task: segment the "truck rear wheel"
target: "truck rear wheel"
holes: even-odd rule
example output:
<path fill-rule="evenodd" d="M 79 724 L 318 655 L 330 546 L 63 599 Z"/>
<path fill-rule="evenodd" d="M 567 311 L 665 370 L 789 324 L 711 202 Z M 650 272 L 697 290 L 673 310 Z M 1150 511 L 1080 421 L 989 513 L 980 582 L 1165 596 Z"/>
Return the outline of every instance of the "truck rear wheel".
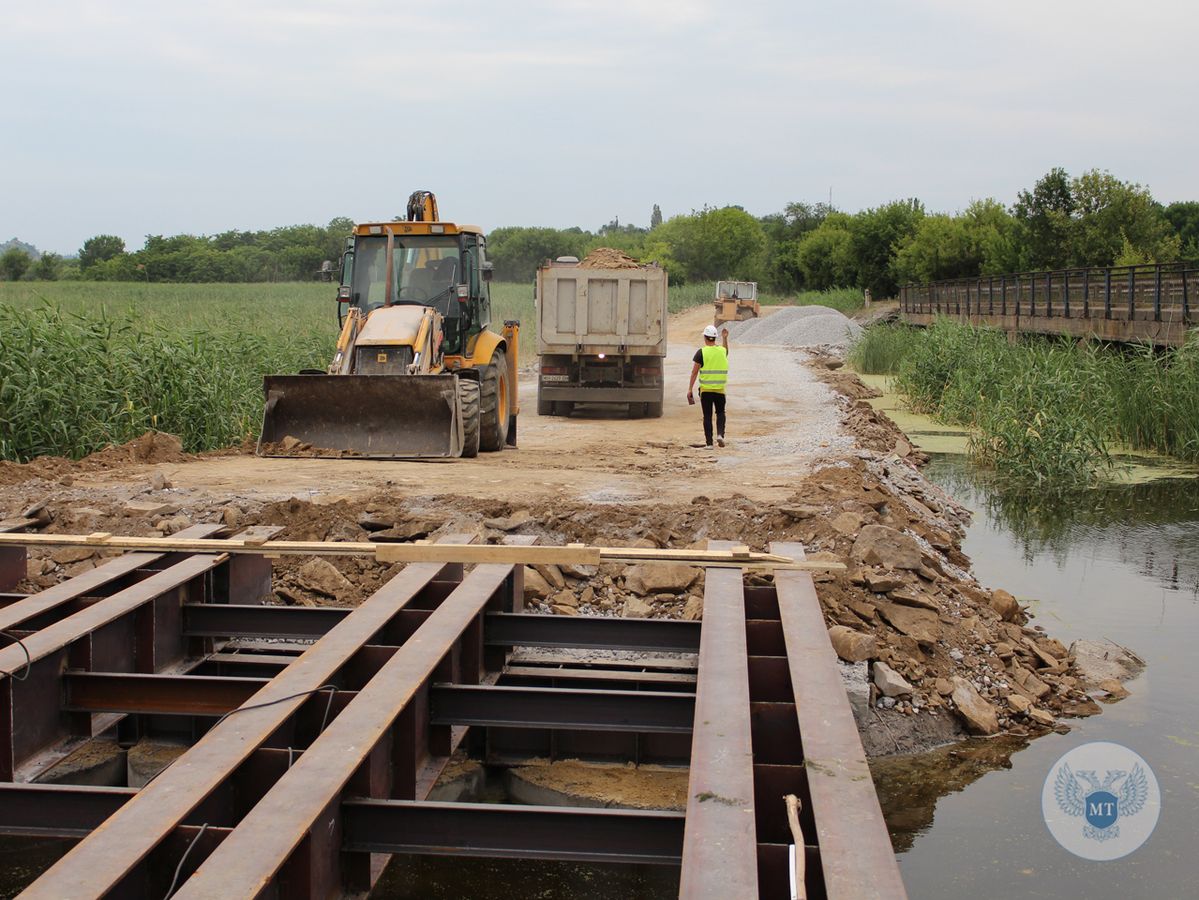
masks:
<path fill-rule="evenodd" d="M 542 399 L 542 392 L 540 384 L 538 386 L 537 409 L 538 416 L 554 416 L 554 405 L 552 401 Z"/>
<path fill-rule="evenodd" d="M 661 418 L 663 414 L 663 403 L 660 401 L 656 402 L 651 402 L 646 404 L 646 417 L 653 418 Z"/>
<path fill-rule="evenodd" d="M 481 369 L 479 387 L 480 428 L 479 447 L 484 452 L 502 451 L 506 443 L 509 423 L 510 397 L 509 372 L 504 351 L 498 349 L 493 356 L 491 364 Z"/>
<path fill-rule="evenodd" d="M 480 444 L 480 384 L 468 379 L 459 378 L 458 389 L 463 422 L 463 439 L 462 458 L 472 458 L 478 455 Z"/>

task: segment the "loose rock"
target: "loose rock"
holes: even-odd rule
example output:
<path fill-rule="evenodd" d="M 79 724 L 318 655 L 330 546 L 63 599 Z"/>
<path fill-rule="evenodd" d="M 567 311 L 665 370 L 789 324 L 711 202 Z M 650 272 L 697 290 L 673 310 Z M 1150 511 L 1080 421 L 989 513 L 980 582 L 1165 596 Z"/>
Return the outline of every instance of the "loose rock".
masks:
<path fill-rule="evenodd" d="M 678 564 L 633 565 L 626 573 L 625 585 L 628 590 L 639 595 L 655 594 L 661 592 L 682 592 L 692 585 L 700 575 L 700 568 Z"/>
<path fill-rule="evenodd" d="M 960 715 L 971 732 L 984 735 L 996 734 L 999 730 L 998 717 L 993 706 L 981 696 L 970 682 L 959 676 L 954 676 L 952 680 L 953 686 L 952 699 Z"/>
<path fill-rule="evenodd" d="M 353 585 L 334 565 L 325 559 L 317 558 L 305 563 L 298 572 L 298 583 L 304 589 L 333 598 L 353 592 Z"/>
<path fill-rule="evenodd" d="M 853 558 L 868 565 L 896 569 L 919 570 L 923 565 L 923 552 L 918 542 L 912 537 L 887 526 L 881 525 L 868 525 L 862 528 L 853 546 L 852 553 Z"/>
<path fill-rule="evenodd" d="M 861 662 L 877 656 L 877 645 L 873 636 L 842 625 L 834 625 L 829 630 L 829 635 L 833 648 L 839 657 L 847 662 Z"/>
<path fill-rule="evenodd" d="M 913 692 L 913 687 L 897 672 L 885 663 L 876 660 L 873 666 L 873 681 L 884 697 L 893 697 L 910 696 Z"/>

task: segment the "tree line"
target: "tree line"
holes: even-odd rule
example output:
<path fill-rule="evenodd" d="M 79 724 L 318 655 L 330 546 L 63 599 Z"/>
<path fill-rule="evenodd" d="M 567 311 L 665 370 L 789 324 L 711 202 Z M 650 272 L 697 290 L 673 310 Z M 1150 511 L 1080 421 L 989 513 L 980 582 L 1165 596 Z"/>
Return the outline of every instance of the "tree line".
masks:
<path fill-rule="evenodd" d="M 613 222 L 597 229 L 506 226 L 490 231 L 488 249 L 498 280 L 528 282 L 542 261 L 564 255 L 582 256 L 598 246 L 614 247 L 638 259 L 663 264 L 674 283 L 730 279 L 758 281 L 776 294 L 847 286 L 870 290 L 875 297 L 892 296 L 903 283 L 1067 267 L 1135 264 L 1199 258 L 1199 201 L 1160 204 L 1145 186 L 1120 180 L 1106 171 L 1091 170 L 1074 177 L 1055 167 L 1007 206 L 995 199 L 976 200 L 956 213 L 931 213 L 915 198 L 897 200 L 854 213 L 841 212 L 824 203 L 789 202 L 780 212 L 758 217 L 737 206 L 703 209 L 665 219 L 654 204 L 648 228 Z M 315 277 L 324 260 L 337 260 L 353 222 L 340 217 L 323 227 L 309 225 L 254 232 L 231 231 L 212 236 L 148 236 L 142 249 L 128 252 L 118 236 L 98 235 L 85 242 L 76 261 L 45 254 L 35 261 L 15 247 L 0 256 L 0 276 L 8 278 L 70 278 L 177 282 L 306 280 Z"/>

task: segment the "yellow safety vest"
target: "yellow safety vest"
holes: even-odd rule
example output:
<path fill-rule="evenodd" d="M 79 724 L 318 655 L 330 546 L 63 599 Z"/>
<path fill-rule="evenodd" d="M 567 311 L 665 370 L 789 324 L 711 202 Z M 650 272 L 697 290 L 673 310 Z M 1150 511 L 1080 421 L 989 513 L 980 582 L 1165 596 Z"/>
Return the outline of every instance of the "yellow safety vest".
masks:
<path fill-rule="evenodd" d="M 728 353 L 723 346 L 705 346 L 701 348 L 703 360 L 698 378 L 701 392 L 713 392 L 724 393 L 728 375 Z"/>

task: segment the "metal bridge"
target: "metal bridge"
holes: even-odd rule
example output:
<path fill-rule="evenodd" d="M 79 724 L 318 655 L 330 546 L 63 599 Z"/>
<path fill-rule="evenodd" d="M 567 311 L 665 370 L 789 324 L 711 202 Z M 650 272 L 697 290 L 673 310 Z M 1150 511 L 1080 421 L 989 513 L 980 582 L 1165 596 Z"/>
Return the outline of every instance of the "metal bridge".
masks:
<path fill-rule="evenodd" d="M 900 314 L 902 321 L 921 326 L 930 325 L 937 317 L 948 317 L 966 323 L 999 328 L 1010 332 L 1069 335 L 1121 342 L 1137 342 L 1163 346 L 1182 346 L 1190 328 L 1199 325 L 1199 311 L 1195 306 L 1199 275 L 1199 264 L 1191 262 L 1135 266 L 1082 268 L 1009 274 L 902 286 L 900 294 Z"/>
<path fill-rule="evenodd" d="M 682 898 L 789 897 L 789 845 L 796 843 L 783 796 L 799 796 L 803 882 L 808 898 L 904 897 L 904 891 L 809 571 L 794 567 L 750 575 L 732 544 L 715 545 L 705 572 L 704 622 L 536 615 L 523 612 L 523 555 L 545 552 L 528 537 L 510 537 L 507 547 L 472 547 L 475 562 L 413 561 L 356 609 L 261 605 L 271 593 L 273 528 L 256 528 L 220 542 L 220 526 L 197 525 L 150 549 L 133 549 L 36 594 L 0 596 L 0 833 L 79 841 L 21 894 L 28 898 L 318 898 L 367 894 L 392 853 L 506 857 L 679 866 Z M 426 800 L 451 756 L 461 746 L 488 765 L 506 767 L 534 757 L 649 762 L 690 766 L 686 811 L 545 807 Z M 68 765 L 76 753 L 102 739 L 121 748 L 164 737 L 189 746 L 138 790 Z M 0 544 L 0 593 L 25 576 L 23 535 Z M 772 553 L 802 561 L 801 545 L 775 544 Z M 577 649 L 639 651 L 600 661 Z M 102 534 L 79 539 L 114 547 L 118 539 Z M 450 552 L 471 539 L 452 535 Z"/>

